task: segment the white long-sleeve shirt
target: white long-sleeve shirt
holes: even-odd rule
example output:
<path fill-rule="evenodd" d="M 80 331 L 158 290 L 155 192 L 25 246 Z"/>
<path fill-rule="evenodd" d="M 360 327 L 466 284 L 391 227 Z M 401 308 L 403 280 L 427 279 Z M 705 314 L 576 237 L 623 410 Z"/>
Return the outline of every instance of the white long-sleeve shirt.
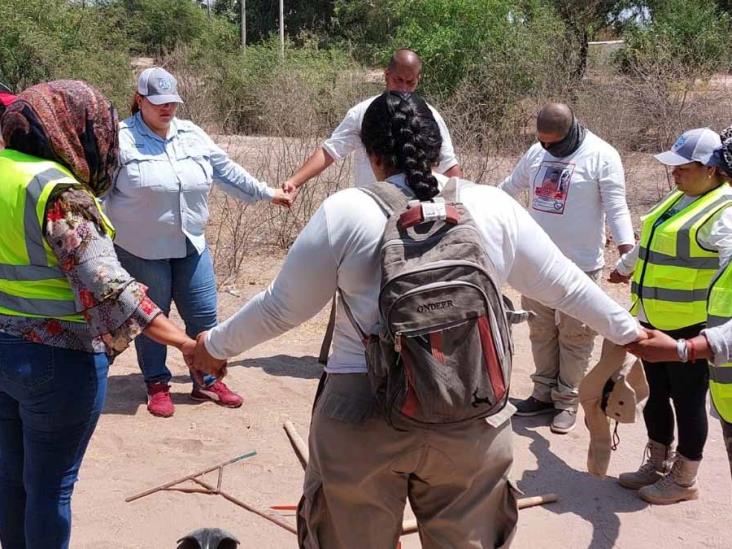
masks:
<path fill-rule="evenodd" d="M 716 327 L 704 329 L 701 333 L 705 336 L 714 355 L 712 361 L 716 365 L 721 365 L 732 361 L 732 320 Z"/>
<path fill-rule="evenodd" d="M 585 272 L 596 271 L 604 266 L 605 224 L 606 220 L 616 245 L 634 244 L 632 223 L 626 200 L 624 171 L 619 154 L 613 147 L 588 130 L 580 147 L 573 154 L 563 158 L 554 157 L 538 143 L 534 144 L 519 161 L 512 173 L 498 186 L 515 197 L 525 190 L 529 191 L 529 213 L 547 233 L 562 252 Z"/>
<path fill-rule="evenodd" d="M 329 138 L 323 143 L 322 148 L 336 161 L 340 160 L 352 153 L 354 154 L 353 164 L 354 186 L 359 187 L 368 185 L 376 182 L 366 151 L 361 140 L 361 127 L 364 116 L 369 106 L 379 96 L 374 96 L 361 102 L 350 109 L 342 121 Z M 442 117 L 432 106 L 428 105 L 439 128 L 442 140 L 438 162 L 435 172 L 442 174 L 458 164 L 453 147 L 449 131 Z"/>
<path fill-rule="evenodd" d="M 329 303 L 337 287 L 341 291 L 359 325 L 365 330 L 375 333 L 379 322 L 377 302 L 380 283 L 379 245 L 387 218 L 374 200 L 357 189 L 345 189 L 326 199 L 292 246 L 278 275 L 268 288 L 251 299 L 243 308 L 208 333 L 205 343 L 208 352 L 218 358 L 232 357 L 292 328 L 313 316 Z M 546 234 L 517 202 L 496 187 L 467 184 L 460 190 L 460 198 L 473 217 L 483 237 L 487 253 L 495 266 L 500 283 L 508 283 L 523 294 L 577 318 L 617 344 L 627 344 L 637 338 L 637 324 L 628 312 L 610 298 L 559 251 Z M 358 373 L 366 371 L 363 343 L 340 307 L 337 312 L 332 349 L 327 368 L 328 373 Z M 404 175 L 388 178 L 393 183 L 405 189 Z"/>

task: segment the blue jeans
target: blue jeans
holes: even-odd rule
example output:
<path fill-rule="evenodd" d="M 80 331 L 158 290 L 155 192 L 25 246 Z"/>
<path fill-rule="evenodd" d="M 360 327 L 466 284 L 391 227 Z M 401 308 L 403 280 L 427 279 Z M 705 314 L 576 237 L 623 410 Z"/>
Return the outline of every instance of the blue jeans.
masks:
<path fill-rule="evenodd" d="M 121 264 L 135 279 L 148 287 L 148 295 L 165 314 L 169 315 L 171 303 L 175 302 L 177 309 L 185 324 L 187 334 L 194 339 L 200 332 L 213 328 L 217 323 L 217 296 L 213 263 L 207 248 L 200 255 L 188 240 L 186 257 L 180 258 L 152 260 L 140 258 L 116 246 L 116 252 Z M 155 342 L 143 334 L 134 339 L 138 362 L 146 383 L 169 382 L 172 376 L 166 365 L 167 347 Z M 203 381 L 207 384 L 214 380 L 213 376 L 205 376 Z"/>
<path fill-rule="evenodd" d="M 34 343 L 0 332 L 0 545 L 5 549 L 68 549 L 71 526 L 70 500 L 81 462 L 103 407 L 107 384 L 108 362 L 106 355 L 71 350 Z"/>

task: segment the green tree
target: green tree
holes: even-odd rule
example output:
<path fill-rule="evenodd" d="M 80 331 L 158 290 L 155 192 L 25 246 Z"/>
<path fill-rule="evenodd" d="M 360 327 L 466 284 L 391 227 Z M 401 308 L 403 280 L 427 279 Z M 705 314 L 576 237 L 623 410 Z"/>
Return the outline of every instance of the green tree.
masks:
<path fill-rule="evenodd" d="M 180 45 L 187 44 L 202 39 L 207 32 L 209 22 L 205 11 L 194 2 L 178 0 L 107 0 L 103 3 L 108 12 L 117 12 L 117 20 L 124 21 L 123 26 L 132 42 L 132 46 L 137 53 L 156 55 L 160 56 Z"/>
<path fill-rule="evenodd" d="M 637 72 L 649 66 L 664 67 L 678 75 L 701 76 L 710 74 L 717 70 L 729 68 L 728 57 L 730 50 L 728 43 L 730 28 L 730 16 L 720 10 L 715 0 L 666 0 L 646 3 L 650 13 L 650 23 L 629 28 L 625 35 L 626 45 L 619 57 L 621 65 L 628 72 Z"/>
<path fill-rule="evenodd" d="M 83 9 L 78 5 L 72 5 L 62 0 L 1 0 L 0 5 L 0 79 L 19 90 L 44 80 L 64 78 L 83 79 L 96 85 L 113 99 L 122 100 L 121 90 L 127 87 L 129 75 L 128 46 L 124 34 L 119 31 L 118 21 L 105 16 L 99 9 Z"/>
<path fill-rule="evenodd" d="M 334 10 L 334 0 L 286 0 L 284 6 L 285 11 L 284 16 L 286 33 L 290 39 L 297 40 L 302 34 L 316 34 L 325 38 L 331 24 L 331 20 Z M 278 31 L 279 25 L 279 5 L 277 0 L 246 0 L 247 38 L 248 43 L 259 43 L 267 40 L 269 35 Z M 232 24 L 239 25 L 240 15 L 240 0 L 217 0 L 213 10 L 216 14 L 227 18 Z"/>

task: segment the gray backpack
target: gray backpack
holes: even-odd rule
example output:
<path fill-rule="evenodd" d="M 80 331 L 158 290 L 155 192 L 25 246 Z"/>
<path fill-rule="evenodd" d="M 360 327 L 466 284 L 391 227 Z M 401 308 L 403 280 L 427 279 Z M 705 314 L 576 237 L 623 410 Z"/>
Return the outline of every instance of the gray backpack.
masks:
<path fill-rule="evenodd" d="M 379 299 L 380 327 L 379 334 L 366 334 L 355 320 L 345 300 L 338 299 L 365 344 L 369 378 L 376 398 L 386 418 L 392 422 L 395 415 L 408 422 L 426 426 L 462 423 L 496 414 L 506 406 L 511 371 L 512 343 L 504 302 L 493 266 L 485 251 L 480 233 L 469 213 L 459 201 L 459 187 L 473 183 L 452 178 L 442 192 L 430 202 L 410 201 L 394 184 L 380 183 L 361 189 L 378 203 L 388 218 L 380 246 L 381 280 Z"/>

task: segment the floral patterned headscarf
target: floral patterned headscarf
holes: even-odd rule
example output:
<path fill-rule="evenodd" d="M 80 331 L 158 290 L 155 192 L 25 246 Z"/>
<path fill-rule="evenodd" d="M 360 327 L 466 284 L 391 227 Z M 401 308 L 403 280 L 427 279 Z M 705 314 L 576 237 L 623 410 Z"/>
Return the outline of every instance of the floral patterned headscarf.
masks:
<path fill-rule="evenodd" d="M 15 101 L 2 116 L 2 134 L 7 148 L 63 164 L 72 172 L 78 181 L 88 186 L 96 196 L 102 196 L 111 186 L 113 177 L 118 165 L 118 121 L 116 111 L 107 98 L 95 88 L 81 81 L 59 80 L 33 86 L 20 93 Z"/>

